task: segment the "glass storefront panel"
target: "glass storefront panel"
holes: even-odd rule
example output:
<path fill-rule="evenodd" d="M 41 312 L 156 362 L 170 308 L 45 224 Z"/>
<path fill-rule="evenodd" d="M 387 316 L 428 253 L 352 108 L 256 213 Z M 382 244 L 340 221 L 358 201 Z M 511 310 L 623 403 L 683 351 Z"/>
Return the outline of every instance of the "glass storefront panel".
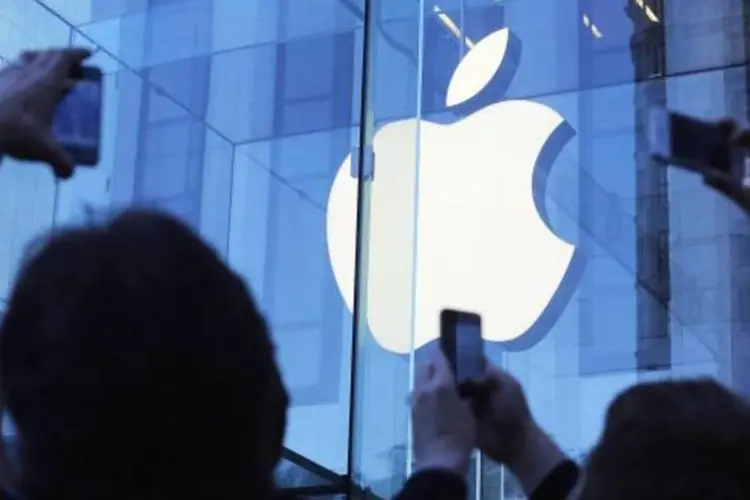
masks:
<path fill-rule="evenodd" d="M 439 309 L 452 306 L 482 313 L 489 357 L 521 380 L 538 420 L 573 457 L 582 457 L 597 439 L 607 403 L 624 387 L 645 380 L 709 374 L 743 391 L 744 329 L 738 303 L 743 244 L 748 233 L 743 214 L 688 173 L 667 170 L 649 159 L 645 127 L 650 107 L 662 106 L 708 118 L 748 115 L 744 13 L 740 2 L 729 2 L 720 9 L 707 2 L 593 2 L 422 1 L 416 13 L 401 15 L 401 33 L 418 34 L 405 81 L 417 81 L 414 107 L 375 128 L 373 192 L 389 192 L 391 198 L 370 198 L 368 220 L 398 234 L 412 232 L 412 238 L 378 239 L 369 233 L 366 264 L 379 281 L 368 281 L 365 312 L 374 346 L 359 356 L 398 358 L 408 372 L 435 340 Z M 376 445 L 364 445 L 373 429 L 362 418 L 361 478 L 383 496 L 394 492 L 409 469 L 408 425 L 398 425 Z M 514 498 L 519 488 L 508 474 L 485 459 L 471 491 L 482 498 Z M 374 402 L 378 389 L 371 389 L 363 376 L 360 400 L 364 414 L 405 412 L 400 401 L 409 384 L 405 379 L 389 401 Z M 388 35 L 388 1 L 374 2 L 373 38 Z M 390 72 L 409 56 L 393 53 L 388 64 Z M 407 292 L 411 310 L 403 310 Z"/>
<path fill-rule="evenodd" d="M 363 13 L 363 20 L 367 26 L 367 39 L 363 39 L 364 58 L 360 115 L 361 131 L 358 154 L 351 165 L 343 167 L 330 188 L 328 196 L 328 241 L 331 264 L 346 303 L 355 315 L 355 405 L 351 464 L 354 480 L 377 494 L 392 491 L 405 481 L 409 453 L 408 404 L 412 364 L 410 343 L 413 318 L 414 234 L 417 163 L 418 126 L 413 117 L 420 116 L 418 75 L 420 44 L 417 22 L 420 10 L 418 3 L 408 6 L 402 1 L 369 2 Z M 381 330 L 397 336 L 405 347 L 398 356 L 391 355 L 374 336 L 373 317 L 381 320 Z M 397 148 L 386 151 L 381 147 L 383 135 L 396 142 Z M 346 169 L 358 173 L 359 185 Z M 394 191 L 382 188 L 393 186 L 393 180 L 399 185 Z M 385 163 L 396 168 L 380 169 Z"/>
<path fill-rule="evenodd" d="M 4 161 L 2 171 L 3 206 L 0 215 L 0 278 L 4 299 L 27 241 L 55 225 L 87 223 L 129 206 L 151 206 L 174 213 L 198 230 L 248 282 L 268 319 L 278 348 L 277 355 L 292 399 L 286 443 L 288 456 L 299 457 L 339 478 L 346 472 L 349 442 L 352 318 L 342 298 L 329 263 L 326 236 L 326 209 L 328 190 L 345 157 L 356 149 L 359 83 L 362 57 L 362 27 L 355 15 L 335 1 L 293 2 L 186 0 L 144 0 L 140 1 L 76 0 L 74 9 L 69 3 L 14 0 L 0 4 L 1 20 L 8 28 L 0 45 L 0 57 L 11 58 L 24 49 L 75 43 L 96 50 L 91 62 L 105 71 L 105 100 L 102 161 L 96 169 L 80 169 L 71 181 L 57 185 L 48 171 Z M 281 477 L 290 476 L 289 467 L 282 466 Z"/>
<path fill-rule="evenodd" d="M 46 170 L 4 161 L 0 176 L 0 289 L 5 299 L 27 241 L 56 224 L 76 224 L 131 205 L 150 205 L 175 213 L 197 229 L 250 284 L 272 327 L 283 372 L 293 400 L 287 437 L 287 460 L 278 472 L 287 484 L 308 488 L 344 484 L 347 474 L 367 493 L 388 498 L 410 472 L 408 396 L 414 367 L 435 344 L 439 310 L 448 306 L 482 313 L 489 358 L 521 379 L 536 417 L 572 456 L 582 457 L 598 436 L 607 402 L 622 388 L 642 380 L 709 374 L 748 394 L 748 319 L 742 309 L 750 230 L 742 213 L 691 175 L 661 167 L 648 158 L 645 124 L 650 106 L 664 106 L 704 117 L 748 117 L 747 11 L 741 0 L 498 1 L 492 0 L 252 0 L 5 0 L 0 6 L 0 57 L 4 63 L 22 49 L 80 42 L 97 50 L 92 61 L 105 71 L 105 116 L 102 165 L 78 172 L 71 182 L 57 185 Z M 472 498 L 517 498 L 518 486 L 499 466 L 476 456 L 470 480 Z"/>

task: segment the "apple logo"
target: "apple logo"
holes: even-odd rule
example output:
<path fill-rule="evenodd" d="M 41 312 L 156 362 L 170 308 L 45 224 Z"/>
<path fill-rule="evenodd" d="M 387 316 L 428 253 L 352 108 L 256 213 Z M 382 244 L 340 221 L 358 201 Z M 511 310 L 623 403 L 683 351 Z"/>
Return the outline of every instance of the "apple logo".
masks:
<path fill-rule="evenodd" d="M 556 318 L 551 307 L 557 295 L 563 298 L 560 313 L 572 293 L 562 293 L 573 274 L 575 246 L 556 235 L 550 227 L 545 206 L 546 176 L 553 161 L 575 132 L 554 109 L 529 100 L 506 100 L 483 105 L 447 124 L 411 119 L 386 124 L 376 133 L 373 143 L 375 166 L 364 208 L 368 239 L 363 247 L 362 257 L 366 263 L 366 288 L 361 302 L 369 328 L 378 344 L 387 351 L 403 355 L 438 338 L 440 310 L 451 307 L 481 314 L 485 340 L 502 343 L 510 349 L 525 348 L 546 334 Z M 327 211 L 328 252 L 335 278 L 350 311 L 354 303 L 357 199 L 357 179 L 351 175 L 351 155 L 339 168 L 329 195 Z M 500 81 L 500 69 L 514 39 L 507 28 L 496 31 L 478 42 L 459 63 L 448 86 L 446 101 L 449 110 L 463 109 L 492 84 Z"/>

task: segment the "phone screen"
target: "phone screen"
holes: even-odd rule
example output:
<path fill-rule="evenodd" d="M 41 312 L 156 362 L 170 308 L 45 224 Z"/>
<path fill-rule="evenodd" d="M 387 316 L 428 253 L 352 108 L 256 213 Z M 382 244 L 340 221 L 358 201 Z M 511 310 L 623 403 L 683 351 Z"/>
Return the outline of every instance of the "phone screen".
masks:
<path fill-rule="evenodd" d="M 484 371 L 484 354 L 483 341 L 481 331 L 481 324 L 476 316 L 464 316 L 460 315 L 455 327 L 456 363 L 456 379 L 459 384 L 469 381 L 481 379 Z"/>
<path fill-rule="evenodd" d="M 98 163 L 101 127 L 102 85 L 101 74 L 96 68 L 84 68 L 84 75 L 69 91 L 58 106 L 53 128 L 53 132 L 59 143 L 65 147 L 79 165 L 94 165 Z"/>
<path fill-rule="evenodd" d="M 485 370 L 484 343 L 482 336 L 481 319 L 477 314 L 462 311 L 450 310 L 444 310 L 441 314 L 441 347 L 453 369 L 457 384 L 459 388 L 469 382 L 480 379 L 483 375 Z"/>

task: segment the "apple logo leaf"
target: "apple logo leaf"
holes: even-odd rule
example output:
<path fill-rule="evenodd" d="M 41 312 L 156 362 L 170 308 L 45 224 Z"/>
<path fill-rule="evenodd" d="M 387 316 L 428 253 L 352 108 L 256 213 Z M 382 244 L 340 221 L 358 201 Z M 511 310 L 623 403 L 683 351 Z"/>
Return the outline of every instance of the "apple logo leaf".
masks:
<path fill-rule="evenodd" d="M 508 28 L 504 28 L 490 34 L 476 44 L 459 63 L 454 72 L 449 85 L 446 96 L 446 106 L 452 107 L 466 102 L 481 92 L 493 79 L 502 65 L 510 42 L 510 32 Z"/>

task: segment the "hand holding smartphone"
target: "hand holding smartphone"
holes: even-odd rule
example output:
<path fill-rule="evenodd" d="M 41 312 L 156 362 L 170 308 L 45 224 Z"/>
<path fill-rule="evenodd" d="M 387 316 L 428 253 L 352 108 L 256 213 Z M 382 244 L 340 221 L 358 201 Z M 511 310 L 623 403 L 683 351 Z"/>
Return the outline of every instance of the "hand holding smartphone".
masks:
<path fill-rule="evenodd" d="M 701 174 L 706 183 L 724 194 L 750 212 L 750 133 L 737 134 L 738 127 L 731 121 L 709 122 L 685 115 L 674 113 L 662 108 L 657 108 L 651 111 L 648 126 L 648 140 L 651 157 L 666 165 L 671 164 Z"/>
<path fill-rule="evenodd" d="M 650 152 L 653 158 L 663 163 L 673 164 L 686 169 L 701 173 L 705 173 L 709 171 L 717 171 L 729 173 L 733 165 L 733 153 L 737 152 L 730 142 L 731 135 L 718 123 L 712 123 L 689 116 L 671 112 L 662 108 L 656 108 L 651 111 L 648 126 L 648 135 Z"/>
<path fill-rule="evenodd" d="M 77 166 L 95 166 L 99 163 L 100 151 L 102 116 L 102 73 L 100 69 L 92 66 L 78 66 L 71 76 L 76 82 L 62 100 L 58 106 L 53 126 L 53 132 L 56 139 L 72 157 Z"/>
<path fill-rule="evenodd" d="M 441 312 L 440 323 L 440 346 L 450 365 L 454 374 L 459 395 L 465 398 L 474 398 L 481 393 L 481 383 L 485 375 L 486 367 L 484 347 L 484 341 L 482 335 L 481 317 L 477 314 L 470 312 L 446 309 Z"/>

